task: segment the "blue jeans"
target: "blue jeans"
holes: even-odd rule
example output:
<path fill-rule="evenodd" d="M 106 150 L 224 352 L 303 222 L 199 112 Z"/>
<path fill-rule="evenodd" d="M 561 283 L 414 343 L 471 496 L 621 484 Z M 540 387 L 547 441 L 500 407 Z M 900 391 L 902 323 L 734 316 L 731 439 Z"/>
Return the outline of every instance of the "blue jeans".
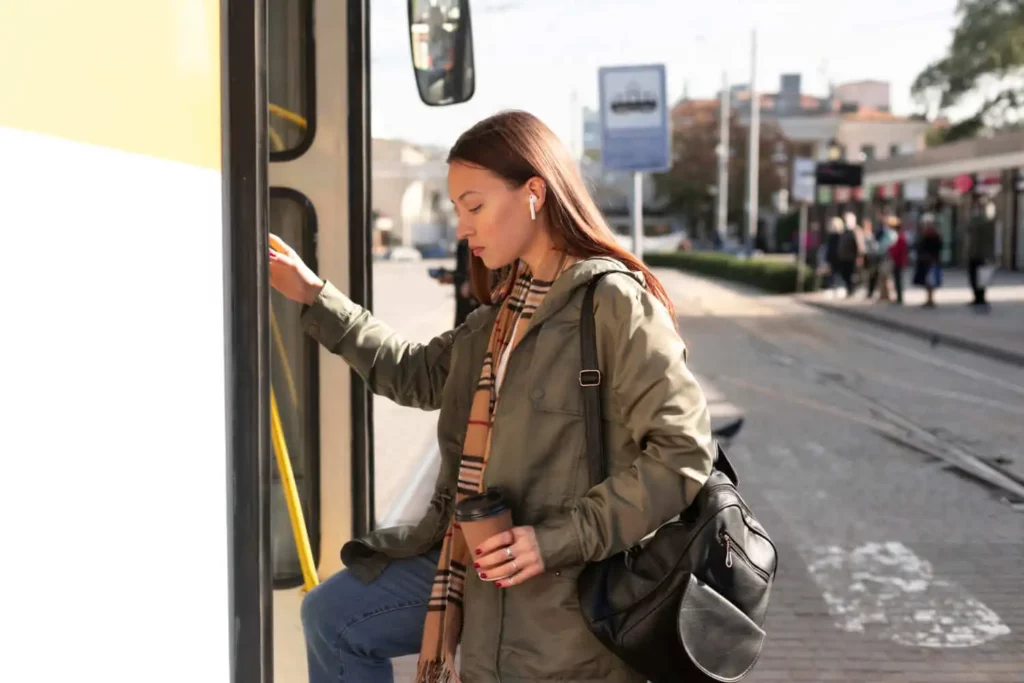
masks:
<path fill-rule="evenodd" d="M 436 570 L 440 549 L 436 548 L 422 556 L 393 561 L 376 580 L 364 585 L 344 570 L 326 580 L 305 596 L 300 610 L 307 651 L 309 683 L 391 683 L 394 679 L 391 658 L 417 653 L 420 649 L 427 606 Z"/>

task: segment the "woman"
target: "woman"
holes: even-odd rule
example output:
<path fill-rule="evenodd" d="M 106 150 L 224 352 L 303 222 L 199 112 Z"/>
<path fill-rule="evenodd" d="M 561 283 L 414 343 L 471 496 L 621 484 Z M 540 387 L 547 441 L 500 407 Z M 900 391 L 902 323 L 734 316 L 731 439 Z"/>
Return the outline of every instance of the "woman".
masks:
<path fill-rule="evenodd" d="M 303 265 L 286 245 L 271 255 L 271 283 L 286 296 L 308 305 L 303 317 L 309 333 L 348 362 L 378 393 L 405 405 L 440 410 L 438 430 L 442 463 L 432 503 L 423 521 L 411 528 L 381 530 L 347 544 L 341 552 L 346 568 L 310 593 L 302 607 L 311 683 L 340 680 L 367 683 L 393 680 L 389 658 L 419 652 L 418 681 L 456 681 L 455 650 L 461 640 L 461 680 L 471 683 L 540 681 L 631 683 L 644 680 L 605 649 L 584 625 L 576 595 L 576 579 L 584 565 L 627 549 L 688 506 L 707 478 L 714 458 L 706 399 L 687 366 L 670 299 L 650 270 L 618 245 L 587 191 L 571 155 L 547 127 L 528 113 L 506 112 L 482 121 L 461 136 L 449 154 L 449 192 L 458 216 L 458 237 L 469 241 L 474 294 L 483 305 L 462 326 L 423 345 L 406 342 Z M 579 323 L 584 290 L 596 273 L 619 271 L 599 282 L 595 307 L 611 475 L 595 487 L 588 481 L 580 380 Z M 511 504 L 516 527 L 470 549 L 452 519 L 455 502 L 488 486 L 499 487 Z M 510 273 L 493 292 L 487 285 L 492 272 L 510 266 Z"/>

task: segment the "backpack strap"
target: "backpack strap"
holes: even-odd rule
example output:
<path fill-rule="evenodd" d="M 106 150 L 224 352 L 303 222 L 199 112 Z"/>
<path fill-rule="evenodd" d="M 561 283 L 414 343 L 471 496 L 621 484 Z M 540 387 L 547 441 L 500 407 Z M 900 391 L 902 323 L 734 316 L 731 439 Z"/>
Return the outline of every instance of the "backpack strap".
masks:
<path fill-rule="evenodd" d="M 608 475 L 602 424 L 601 385 L 604 379 L 599 367 L 594 309 L 594 297 L 597 286 L 602 279 L 611 274 L 620 273 L 634 277 L 627 271 L 607 271 L 595 275 L 587 286 L 582 305 L 580 323 L 580 335 L 581 369 L 579 379 L 584 401 L 584 417 L 586 436 L 586 453 L 591 484 L 596 485 L 605 480 Z M 734 484 L 738 484 L 738 476 L 716 439 L 716 459 L 713 466 L 727 476 Z"/>

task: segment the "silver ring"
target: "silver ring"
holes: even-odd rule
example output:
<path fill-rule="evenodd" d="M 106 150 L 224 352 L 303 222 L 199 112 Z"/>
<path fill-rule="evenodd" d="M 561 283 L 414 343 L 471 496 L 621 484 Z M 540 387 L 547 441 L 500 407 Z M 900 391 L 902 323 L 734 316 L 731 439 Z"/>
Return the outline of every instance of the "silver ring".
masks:
<path fill-rule="evenodd" d="M 507 585 L 512 585 L 514 581 L 514 577 L 510 577 L 505 581 L 507 581 Z"/>
<path fill-rule="evenodd" d="M 510 562 L 513 568 L 514 572 L 518 572 L 518 568 L 514 560 L 515 559 L 511 560 L 510 561 Z"/>
<path fill-rule="evenodd" d="M 510 560 L 513 558 L 513 554 L 511 548 L 512 547 L 506 547 L 505 550 L 507 554 L 507 556 Z"/>

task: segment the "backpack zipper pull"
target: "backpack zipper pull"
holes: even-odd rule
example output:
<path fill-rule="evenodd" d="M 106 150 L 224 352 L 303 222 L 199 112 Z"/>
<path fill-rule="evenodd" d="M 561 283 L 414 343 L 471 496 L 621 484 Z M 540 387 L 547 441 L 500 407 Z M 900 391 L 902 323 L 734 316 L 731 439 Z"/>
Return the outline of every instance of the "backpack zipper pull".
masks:
<path fill-rule="evenodd" d="M 721 538 L 726 550 L 725 564 L 726 568 L 732 568 L 733 564 L 733 556 L 732 552 L 731 539 L 727 534 L 723 533 Z"/>

